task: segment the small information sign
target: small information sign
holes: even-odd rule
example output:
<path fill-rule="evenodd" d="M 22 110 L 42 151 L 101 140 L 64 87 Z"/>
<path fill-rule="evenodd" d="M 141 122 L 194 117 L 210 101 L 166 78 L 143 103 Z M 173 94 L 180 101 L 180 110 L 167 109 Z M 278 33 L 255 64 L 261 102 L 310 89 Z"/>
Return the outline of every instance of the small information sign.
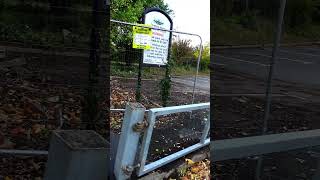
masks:
<path fill-rule="evenodd" d="M 151 49 L 151 45 L 152 31 L 150 28 L 145 27 L 133 26 L 133 48 L 138 49 L 150 50 Z M 147 24 L 146 26 L 148 26 Z"/>

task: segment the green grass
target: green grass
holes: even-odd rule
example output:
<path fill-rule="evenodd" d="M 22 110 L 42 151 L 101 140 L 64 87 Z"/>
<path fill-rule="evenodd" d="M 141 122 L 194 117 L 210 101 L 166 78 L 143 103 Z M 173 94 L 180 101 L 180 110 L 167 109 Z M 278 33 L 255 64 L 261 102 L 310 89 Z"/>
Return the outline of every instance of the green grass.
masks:
<path fill-rule="evenodd" d="M 138 67 L 133 65 L 133 66 L 128 68 L 123 65 L 116 65 L 115 63 L 111 63 L 111 76 L 115 76 L 133 78 L 137 77 L 138 71 Z M 144 78 L 156 78 L 160 79 L 164 77 L 165 75 L 165 68 L 153 67 L 143 67 L 142 76 Z M 171 75 L 176 76 L 183 76 L 194 75 L 196 71 L 196 68 L 192 67 L 176 66 L 171 70 Z M 210 69 L 207 69 L 199 71 L 199 75 L 205 75 L 209 76 L 210 71 L 208 70 Z"/>
<path fill-rule="evenodd" d="M 213 22 L 214 27 L 213 32 L 213 44 L 218 45 L 241 45 L 264 44 L 269 44 L 273 42 L 274 38 L 274 24 L 269 20 L 261 18 L 257 18 L 255 27 L 251 28 L 245 27 L 241 22 L 241 18 L 237 16 L 232 17 L 224 18 L 216 18 Z M 320 24 L 312 24 L 310 25 L 305 25 L 293 29 L 291 29 L 284 25 L 283 32 L 282 43 L 293 43 L 319 41 L 320 39 Z"/>

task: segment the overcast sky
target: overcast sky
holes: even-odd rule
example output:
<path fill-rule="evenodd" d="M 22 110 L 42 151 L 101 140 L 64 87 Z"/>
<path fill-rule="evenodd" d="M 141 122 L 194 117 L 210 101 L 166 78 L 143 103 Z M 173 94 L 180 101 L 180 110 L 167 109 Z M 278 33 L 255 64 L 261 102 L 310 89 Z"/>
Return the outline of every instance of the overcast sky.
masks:
<path fill-rule="evenodd" d="M 174 12 L 173 19 L 173 23 L 174 29 L 178 30 L 179 31 L 187 32 L 199 34 L 201 35 L 205 43 L 210 41 L 210 0 L 195 0 L 197 1 L 189 0 L 164 0 Z"/>

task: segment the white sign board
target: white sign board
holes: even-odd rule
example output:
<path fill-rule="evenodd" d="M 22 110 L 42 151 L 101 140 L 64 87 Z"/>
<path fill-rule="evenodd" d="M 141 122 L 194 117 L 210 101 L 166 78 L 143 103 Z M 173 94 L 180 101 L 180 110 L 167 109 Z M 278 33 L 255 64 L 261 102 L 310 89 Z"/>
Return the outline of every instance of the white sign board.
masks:
<path fill-rule="evenodd" d="M 145 64 L 160 65 L 166 65 L 167 63 L 169 45 L 170 37 L 170 32 L 152 29 L 151 46 L 152 47 L 148 50 L 144 50 L 143 57 L 143 63 Z M 170 30 L 171 26 L 171 22 L 170 21 L 165 15 L 160 12 L 156 11 L 152 11 L 145 14 L 145 18 L 144 23 L 146 24 L 150 24 L 155 27 Z"/>

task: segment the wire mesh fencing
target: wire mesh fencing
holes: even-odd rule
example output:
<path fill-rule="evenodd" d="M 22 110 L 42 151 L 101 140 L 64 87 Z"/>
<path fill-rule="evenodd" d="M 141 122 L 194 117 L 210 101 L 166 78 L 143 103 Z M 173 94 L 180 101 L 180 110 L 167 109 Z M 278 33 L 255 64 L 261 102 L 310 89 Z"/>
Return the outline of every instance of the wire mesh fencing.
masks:
<path fill-rule="evenodd" d="M 150 149 L 148 155 L 147 161 L 152 162 L 179 151 L 184 149 L 199 142 L 203 134 L 207 121 L 209 121 L 209 109 L 202 109 L 200 110 L 196 110 L 189 112 L 177 113 L 166 115 L 160 116 L 156 118 L 156 122 L 154 127 L 150 145 Z M 209 133 L 206 137 L 210 137 Z"/>
<path fill-rule="evenodd" d="M 169 54 L 170 78 L 170 86 L 166 87 L 163 82 L 168 67 L 151 66 L 147 64 L 141 64 L 141 102 L 147 109 L 166 106 L 171 106 L 188 104 L 192 103 L 193 94 L 195 94 L 195 99 L 194 103 L 205 102 L 209 100 L 209 77 L 205 75 L 205 87 L 202 87 L 197 84 L 195 89 L 195 93 L 193 93 L 194 81 L 196 73 L 197 63 L 199 56 L 199 47 L 201 42 L 199 38 L 193 35 L 185 35 L 174 31 L 172 34 L 171 46 Z M 133 25 L 116 22 L 111 22 L 111 109 L 124 109 L 126 102 L 134 102 L 138 101 L 137 96 L 139 65 L 142 62 L 144 50 L 132 48 L 132 37 Z M 118 112 L 112 112 L 111 119 L 111 128 L 115 131 L 119 131 L 123 114 Z M 201 58 L 200 72 L 208 73 L 209 58 L 204 61 Z M 168 95 L 163 94 L 164 89 L 170 90 Z M 164 105 L 164 98 L 167 98 L 168 104 Z M 162 30 L 153 30 L 163 33 L 166 32 Z"/>
<path fill-rule="evenodd" d="M 62 129 L 94 129 L 105 137 L 109 136 L 108 130 L 109 84 L 108 74 L 109 70 L 108 50 L 109 44 L 109 25 L 107 7 L 100 2 L 100 9 L 92 9 L 93 4 L 80 1 L 67 4 L 49 1 L 2 1 L 0 19 L 0 99 L 0 149 L 39 150 L 48 150 L 50 134 L 53 130 Z M 6 171 L 6 168 L 1 168 L 0 175 L 9 175 L 14 179 L 18 176 L 28 178 L 42 176 L 42 169 L 34 176 L 26 163 L 21 164 L 26 167 L 22 176 L 14 167 L 22 160 L 17 157 L 11 157 L 7 160 L 10 171 Z M 40 164 L 41 168 L 45 165 L 46 158 L 27 158 Z M 8 150 L 9 154 L 15 154 L 14 150 Z M 96 24 L 92 23 L 92 19 L 97 19 Z"/>
<path fill-rule="evenodd" d="M 319 94 L 313 93 L 319 89 L 319 80 L 314 69 L 318 64 L 315 60 L 318 56 L 320 48 L 317 44 L 318 38 L 312 31 L 317 29 L 317 17 L 305 16 L 300 18 L 305 19 L 312 18 L 306 26 L 307 21 L 299 25 L 291 26 L 292 21 L 301 21 L 298 15 L 293 13 L 293 10 L 307 1 L 286 0 L 283 22 L 279 27 L 281 16 L 281 4 L 285 1 L 235 1 L 228 5 L 226 1 L 215 1 L 216 5 L 213 22 L 212 45 L 213 49 L 212 62 L 213 72 L 211 76 L 213 84 L 211 92 L 213 112 L 212 113 L 213 121 L 211 134 L 214 140 L 261 135 L 265 129 L 267 134 L 301 131 L 320 128 L 315 124 L 314 118 L 317 118 Z M 215 172 L 219 172 L 215 177 L 225 174 L 227 178 L 231 174 L 240 178 L 248 172 L 246 168 L 251 167 L 250 171 L 256 172 L 258 158 L 249 158 L 236 161 L 221 162 L 214 163 Z M 312 27 L 309 35 L 298 34 L 299 28 Z M 261 168 L 262 178 L 267 178 L 268 170 Z M 261 24 L 254 30 L 245 23 Z M 280 33 L 281 41 L 277 43 L 277 37 Z M 284 154 L 274 154 L 271 159 Z M 266 155 L 266 165 L 271 155 Z M 275 173 L 271 176 L 286 176 Z M 274 164 L 275 168 L 282 165 Z M 226 7 L 227 11 L 220 11 Z M 281 26 L 283 31 L 278 31 Z M 267 93 L 272 98 L 267 98 Z M 252 173 L 255 179 L 256 174 Z"/>

